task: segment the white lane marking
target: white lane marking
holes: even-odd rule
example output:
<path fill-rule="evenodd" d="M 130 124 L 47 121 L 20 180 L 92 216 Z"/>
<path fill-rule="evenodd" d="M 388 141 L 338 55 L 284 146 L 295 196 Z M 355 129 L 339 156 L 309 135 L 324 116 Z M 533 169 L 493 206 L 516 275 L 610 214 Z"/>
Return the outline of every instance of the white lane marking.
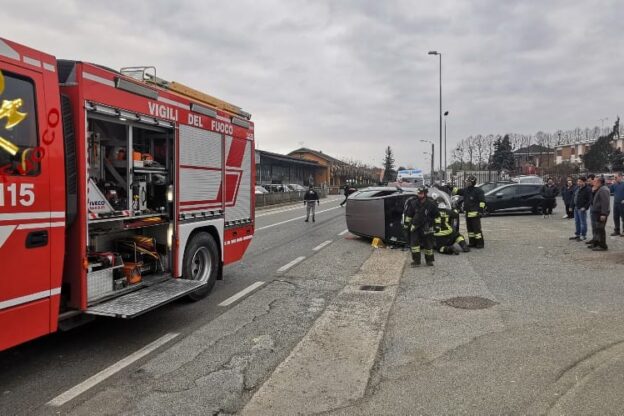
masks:
<path fill-rule="evenodd" d="M 249 293 L 253 291 L 257 288 L 263 285 L 266 282 L 260 281 L 253 284 L 239 292 L 227 299 L 220 303 L 218 306 L 227 306 L 235 302 Z"/>
<path fill-rule="evenodd" d="M 322 249 L 324 247 L 332 243 L 332 240 L 328 240 L 320 244 L 314 248 L 313 247 L 313 251 L 318 251 Z"/>
<path fill-rule="evenodd" d="M 294 260 L 278 269 L 277 272 L 280 273 L 286 271 L 297 264 L 304 260 L 305 260 L 306 257 L 304 256 L 300 256 Z"/>
<path fill-rule="evenodd" d="M 167 343 L 180 335 L 179 333 L 169 333 L 158 339 L 125 358 L 103 370 L 67 391 L 61 394 L 48 402 L 47 405 L 57 407 L 61 406 L 77 397 L 113 375 Z"/>
<path fill-rule="evenodd" d="M 304 219 L 305 217 L 306 216 L 301 216 L 295 218 L 284 221 L 266 226 L 258 228 L 256 228 L 256 231 L 259 231 L 270 228 L 287 223 L 298 220 Z M 326 210 L 318 211 L 317 210 L 316 215 L 333 210 L 341 207 L 338 206 L 336 207 L 330 208 Z"/>
<path fill-rule="evenodd" d="M 349 232 L 349 230 L 347 229 L 343 231 L 338 234 L 340 236 L 342 236 Z"/>

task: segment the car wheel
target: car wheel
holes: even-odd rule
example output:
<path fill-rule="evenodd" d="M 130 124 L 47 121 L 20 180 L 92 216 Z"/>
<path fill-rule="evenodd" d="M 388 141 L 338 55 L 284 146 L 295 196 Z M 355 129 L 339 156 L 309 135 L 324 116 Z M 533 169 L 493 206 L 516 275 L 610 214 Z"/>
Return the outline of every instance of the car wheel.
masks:
<path fill-rule="evenodd" d="M 197 301 L 204 298 L 210 293 L 214 286 L 218 275 L 220 264 L 217 245 L 213 237 L 209 233 L 201 232 L 192 237 L 186 248 L 183 263 L 183 278 L 191 280 L 201 281 L 207 283 L 202 287 L 187 296 L 191 301 Z"/>

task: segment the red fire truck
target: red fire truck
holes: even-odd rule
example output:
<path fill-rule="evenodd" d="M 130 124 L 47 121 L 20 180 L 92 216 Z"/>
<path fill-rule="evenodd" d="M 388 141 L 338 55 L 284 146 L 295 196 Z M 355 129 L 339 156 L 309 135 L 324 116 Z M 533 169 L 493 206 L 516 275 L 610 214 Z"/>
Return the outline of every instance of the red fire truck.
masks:
<path fill-rule="evenodd" d="M 155 67 L 133 67 L 116 71 L 99 65 L 57 58 L 0 38 L 0 310 L 0 350 L 58 330 L 59 323 L 90 315 L 131 318 L 185 295 L 195 301 L 206 296 L 221 277 L 223 266 L 241 259 L 254 234 L 254 129 L 250 114 L 236 106 L 183 85 L 156 77 Z"/>

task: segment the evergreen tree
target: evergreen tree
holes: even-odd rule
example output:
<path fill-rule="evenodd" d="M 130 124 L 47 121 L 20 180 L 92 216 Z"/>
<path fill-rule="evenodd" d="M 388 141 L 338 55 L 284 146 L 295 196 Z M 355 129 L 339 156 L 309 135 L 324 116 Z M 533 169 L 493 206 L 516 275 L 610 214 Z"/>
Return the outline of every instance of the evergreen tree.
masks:
<path fill-rule="evenodd" d="M 505 135 L 502 139 L 500 137 L 495 141 L 494 146 L 494 152 L 491 159 L 490 167 L 500 173 L 503 170 L 512 170 L 514 167 L 514 157 L 510 140 L 509 136 Z"/>
<path fill-rule="evenodd" d="M 396 180 L 396 172 L 394 169 L 394 164 L 395 160 L 390 146 L 388 146 L 385 151 L 384 166 L 384 171 L 383 182 L 387 183 Z"/>
<path fill-rule="evenodd" d="M 607 171 L 607 165 L 611 162 L 613 151 L 613 149 L 610 142 L 614 134 L 613 132 L 606 136 L 602 136 L 594 143 L 591 146 L 587 153 L 581 156 L 586 169 L 596 172 Z"/>

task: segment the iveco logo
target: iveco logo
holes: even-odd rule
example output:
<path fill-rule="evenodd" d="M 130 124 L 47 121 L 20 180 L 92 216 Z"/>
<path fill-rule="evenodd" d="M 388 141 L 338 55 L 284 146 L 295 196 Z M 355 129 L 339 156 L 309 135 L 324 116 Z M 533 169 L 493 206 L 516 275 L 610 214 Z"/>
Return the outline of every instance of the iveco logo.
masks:
<path fill-rule="evenodd" d="M 233 126 L 225 123 L 213 120 L 212 119 L 211 125 L 211 129 L 214 131 L 230 135 L 234 134 L 233 133 Z"/>

